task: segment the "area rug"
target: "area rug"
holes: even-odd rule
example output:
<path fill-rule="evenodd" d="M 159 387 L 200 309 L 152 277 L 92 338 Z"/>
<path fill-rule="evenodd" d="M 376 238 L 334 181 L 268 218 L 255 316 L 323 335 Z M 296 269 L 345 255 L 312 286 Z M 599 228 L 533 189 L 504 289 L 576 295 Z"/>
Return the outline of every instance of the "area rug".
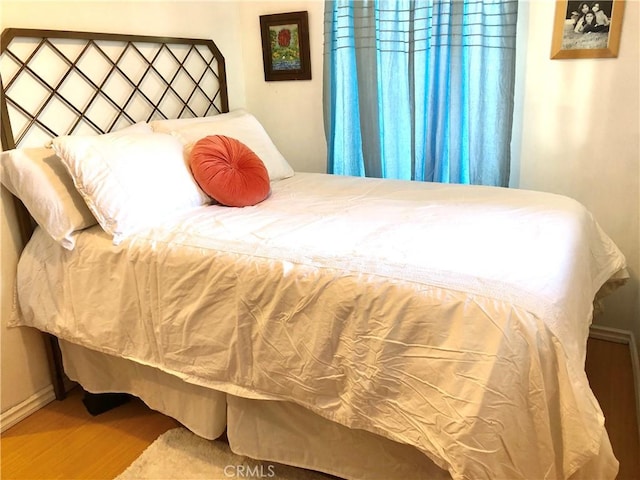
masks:
<path fill-rule="evenodd" d="M 185 428 L 175 428 L 164 433 L 141 454 L 116 480 L 146 480 L 201 479 L 216 480 L 239 479 L 302 480 L 327 480 L 336 478 L 316 472 L 264 461 L 258 461 L 234 454 L 227 443 L 221 440 L 210 441 L 197 436 Z"/>

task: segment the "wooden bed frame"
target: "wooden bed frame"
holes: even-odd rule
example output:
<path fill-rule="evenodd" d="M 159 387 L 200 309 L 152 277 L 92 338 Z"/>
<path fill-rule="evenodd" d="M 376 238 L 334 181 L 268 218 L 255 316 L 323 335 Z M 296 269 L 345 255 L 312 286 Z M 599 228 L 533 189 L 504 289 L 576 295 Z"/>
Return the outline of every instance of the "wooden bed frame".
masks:
<path fill-rule="evenodd" d="M 4 74 L 0 80 L 1 145 L 3 150 L 36 145 L 29 144 L 30 136 L 51 137 L 87 131 L 102 134 L 139 122 L 159 119 L 200 117 L 229 112 L 229 107 L 224 56 L 212 40 L 138 35 L 9 28 L 3 31 L 0 40 L 0 57 Z M 58 400 L 65 398 L 65 377 L 57 338 L 43 332 L 55 395 Z M 23 247 L 29 241 L 36 224 L 20 200 L 14 196 L 14 204 Z M 42 114 L 55 108 L 62 109 L 71 119 L 66 129 L 60 130 L 58 123 L 44 120 Z M 24 84 L 35 84 L 41 88 L 42 101 L 34 105 L 25 98 Z M 86 94 L 80 102 L 66 95 L 65 88 L 72 82 L 78 82 L 86 88 Z M 92 110 L 100 102 L 112 108 L 113 115 L 105 120 L 95 117 Z M 123 103 L 107 92 L 110 82 L 114 85 L 118 82 L 127 89 Z M 52 64 L 57 66 L 57 77 L 51 81 Z M 99 80 L 91 68 L 100 65 Z M 211 91 L 204 91 L 203 84 L 211 87 Z"/>

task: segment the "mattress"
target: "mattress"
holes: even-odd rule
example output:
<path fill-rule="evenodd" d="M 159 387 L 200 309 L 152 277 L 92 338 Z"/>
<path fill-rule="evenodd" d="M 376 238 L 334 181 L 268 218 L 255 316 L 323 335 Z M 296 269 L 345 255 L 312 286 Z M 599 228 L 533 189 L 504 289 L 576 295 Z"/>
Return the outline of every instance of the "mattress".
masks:
<path fill-rule="evenodd" d="M 73 252 L 62 250 L 41 233 L 34 236 L 19 261 L 15 324 L 32 326 L 82 346 L 158 368 L 191 383 L 246 398 L 287 401 L 347 427 L 364 430 L 419 449 L 454 478 L 566 478 L 600 452 L 605 422 L 584 374 L 586 340 L 596 293 L 612 277 L 624 275 L 624 258 L 582 205 L 565 197 L 531 191 L 368 179 L 301 173 L 273 184 L 270 199 L 254 207 L 239 209 L 216 206 L 198 208 L 137 234 L 117 247 L 97 227 L 82 233 Z M 617 467 L 611 457 L 609 474 Z"/>

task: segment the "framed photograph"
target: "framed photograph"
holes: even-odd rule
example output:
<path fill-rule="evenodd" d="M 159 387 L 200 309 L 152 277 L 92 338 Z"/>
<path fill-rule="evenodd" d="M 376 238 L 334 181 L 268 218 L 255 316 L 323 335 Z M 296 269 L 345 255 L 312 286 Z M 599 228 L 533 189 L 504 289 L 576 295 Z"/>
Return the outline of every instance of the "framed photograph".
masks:
<path fill-rule="evenodd" d="M 300 80 L 311 80 L 311 74 L 309 39 L 308 16 L 306 11 L 260 16 L 260 20 L 263 56 L 265 81 Z"/>
<path fill-rule="evenodd" d="M 551 59 L 604 58 L 617 57 L 620 43 L 621 28 L 624 8 L 624 0 L 594 1 L 585 2 L 575 1 L 557 0 L 555 16 L 551 55 Z"/>

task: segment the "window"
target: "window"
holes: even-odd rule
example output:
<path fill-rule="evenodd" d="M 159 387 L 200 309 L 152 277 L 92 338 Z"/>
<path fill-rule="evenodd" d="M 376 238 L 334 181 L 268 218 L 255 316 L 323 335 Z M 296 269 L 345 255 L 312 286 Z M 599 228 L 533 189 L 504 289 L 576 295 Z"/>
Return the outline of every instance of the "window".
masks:
<path fill-rule="evenodd" d="M 325 70 L 324 89 L 325 123 L 329 150 L 328 169 L 329 173 L 459 183 L 508 186 L 515 64 L 517 0 L 445 0 L 349 1 L 340 0 L 325 3 Z"/>

